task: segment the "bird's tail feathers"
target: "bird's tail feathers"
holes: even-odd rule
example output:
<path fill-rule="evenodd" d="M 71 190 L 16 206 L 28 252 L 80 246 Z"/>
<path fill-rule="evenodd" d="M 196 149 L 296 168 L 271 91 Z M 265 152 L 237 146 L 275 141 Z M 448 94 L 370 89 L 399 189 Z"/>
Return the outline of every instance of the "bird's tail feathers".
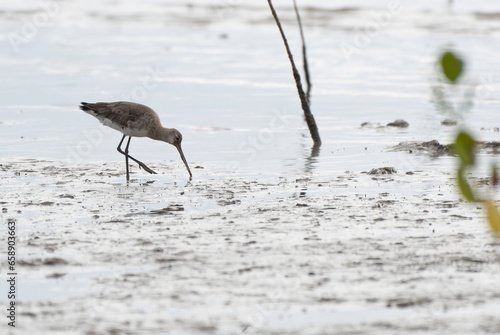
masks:
<path fill-rule="evenodd" d="M 81 102 L 81 105 L 78 107 L 83 111 L 91 111 L 92 109 L 88 106 L 89 104 L 85 102 Z"/>

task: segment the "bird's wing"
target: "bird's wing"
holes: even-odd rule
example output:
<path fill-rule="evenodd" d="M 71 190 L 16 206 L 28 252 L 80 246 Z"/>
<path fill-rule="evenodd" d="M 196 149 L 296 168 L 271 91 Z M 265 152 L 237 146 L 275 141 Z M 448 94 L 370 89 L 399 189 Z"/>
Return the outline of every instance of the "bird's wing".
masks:
<path fill-rule="evenodd" d="M 105 120 L 110 121 L 115 124 L 124 127 L 128 126 L 128 122 L 135 122 L 140 116 L 140 114 L 129 106 L 118 103 L 82 103 L 80 109 L 94 116 L 102 121 Z"/>
<path fill-rule="evenodd" d="M 107 103 L 103 102 L 93 103 L 86 103 L 82 102 L 80 108 L 82 110 L 98 118 L 102 122 L 104 120 L 106 124 L 110 122 L 118 126 L 123 127 L 131 126 L 141 118 L 147 115 L 155 112 L 148 107 L 143 105 L 127 102 L 115 102 Z"/>

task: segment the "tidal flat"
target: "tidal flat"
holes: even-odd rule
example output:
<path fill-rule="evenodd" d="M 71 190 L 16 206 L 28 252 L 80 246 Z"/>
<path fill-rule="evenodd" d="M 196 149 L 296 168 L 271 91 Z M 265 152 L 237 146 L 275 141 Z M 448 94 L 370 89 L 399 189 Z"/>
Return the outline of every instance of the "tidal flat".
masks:
<path fill-rule="evenodd" d="M 500 5 L 486 0 L 470 2 L 448 1 L 299 1 L 312 80 L 311 105 L 323 143 L 319 150 L 313 149 L 283 44 L 266 2 L 179 0 L 116 1 L 78 0 L 51 2 L 50 12 L 36 1 L 0 3 L 1 80 L 0 85 L 0 249 L 5 250 L 8 222 L 16 222 L 17 318 L 15 330 L 0 322 L 0 333 L 21 335 L 162 334 L 353 334 L 379 335 L 500 334 L 499 241 L 489 232 L 484 208 L 461 199 L 455 182 L 458 160 L 449 149 L 458 131 L 468 129 L 483 145 L 477 153 L 477 167 L 467 176 L 476 191 L 498 203 L 498 193 L 489 177 L 498 152 L 500 86 L 496 69 L 500 68 L 498 36 Z M 193 173 L 192 181 L 173 146 L 143 138 L 133 139 L 129 153 L 159 173 L 151 176 L 131 163 L 131 181 L 126 183 L 124 159 L 116 150 L 121 135 L 78 109 L 79 102 L 133 101 L 153 107 L 166 127 L 174 127 L 183 133 L 182 147 Z M 300 71 L 302 45 L 291 0 L 274 0 Z M 465 72 L 456 86 L 449 85 L 438 73 L 439 54 L 451 48 L 463 59 Z M 8 304 L 6 280 L 0 286 L 0 305 Z M 7 274 L 7 262 L 1 261 L 1 277 Z"/>
<path fill-rule="evenodd" d="M 458 200 L 453 179 L 449 174 L 429 171 L 400 171 L 396 173 L 375 175 L 364 172 L 346 172 L 336 177 L 314 176 L 286 176 L 260 181 L 218 176 L 214 178 L 208 169 L 195 169 L 195 179 L 189 182 L 175 174 L 184 173 L 181 163 L 175 167 L 159 164 L 153 167 L 164 172 L 155 177 L 138 176 L 125 185 L 122 164 L 68 166 L 54 161 L 24 160 L 4 162 L 0 163 L 1 192 L 10 196 L 2 199 L 2 218 L 15 217 L 17 221 L 20 275 L 20 309 L 18 333 L 87 334 L 190 334 L 194 333 L 221 334 L 315 334 L 328 333 L 385 334 L 494 333 L 498 331 L 496 279 L 498 275 L 498 250 L 500 243 L 489 234 L 482 209 Z M 174 175 L 179 181 L 168 181 Z"/>

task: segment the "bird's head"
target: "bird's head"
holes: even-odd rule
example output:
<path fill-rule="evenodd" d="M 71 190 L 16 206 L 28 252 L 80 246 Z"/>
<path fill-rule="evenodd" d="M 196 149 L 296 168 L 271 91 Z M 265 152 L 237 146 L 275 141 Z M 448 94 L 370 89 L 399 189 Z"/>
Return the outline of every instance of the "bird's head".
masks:
<path fill-rule="evenodd" d="M 183 138 L 181 133 L 178 130 L 174 129 L 173 129 L 171 138 L 169 142 L 173 145 L 176 146 L 181 144 Z"/>

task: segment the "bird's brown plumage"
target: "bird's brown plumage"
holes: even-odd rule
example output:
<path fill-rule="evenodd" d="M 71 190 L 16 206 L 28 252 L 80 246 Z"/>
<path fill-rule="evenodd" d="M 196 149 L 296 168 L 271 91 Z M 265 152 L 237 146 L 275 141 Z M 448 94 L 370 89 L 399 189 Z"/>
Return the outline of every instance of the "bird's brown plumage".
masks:
<path fill-rule="evenodd" d="M 121 101 L 106 103 L 102 102 L 94 103 L 88 103 L 82 102 L 80 108 L 84 111 L 96 117 L 102 123 L 127 135 L 142 137 L 146 136 L 151 137 L 155 137 L 155 132 L 162 128 L 161 122 L 156 112 L 147 106 L 130 102 Z"/>

